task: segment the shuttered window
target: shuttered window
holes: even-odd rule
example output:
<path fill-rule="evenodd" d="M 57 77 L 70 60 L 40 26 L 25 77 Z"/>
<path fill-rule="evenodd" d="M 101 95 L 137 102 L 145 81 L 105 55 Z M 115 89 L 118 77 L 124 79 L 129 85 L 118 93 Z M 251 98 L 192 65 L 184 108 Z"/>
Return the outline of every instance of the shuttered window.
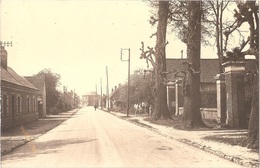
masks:
<path fill-rule="evenodd" d="M 19 95 L 17 98 L 17 114 L 20 115 L 22 111 L 22 99 Z"/>
<path fill-rule="evenodd" d="M 30 106 L 31 106 L 30 102 L 30 98 L 28 97 L 27 96 L 26 103 L 26 107 L 27 105 L 26 109 L 27 113 L 30 113 L 31 109 Z"/>
<path fill-rule="evenodd" d="M 9 100 L 8 99 L 8 95 L 3 95 L 2 105 L 3 111 L 2 115 L 5 116 L 9 115 L 8 114 L 8 107 L 9 103 L 8 105 Z"/>

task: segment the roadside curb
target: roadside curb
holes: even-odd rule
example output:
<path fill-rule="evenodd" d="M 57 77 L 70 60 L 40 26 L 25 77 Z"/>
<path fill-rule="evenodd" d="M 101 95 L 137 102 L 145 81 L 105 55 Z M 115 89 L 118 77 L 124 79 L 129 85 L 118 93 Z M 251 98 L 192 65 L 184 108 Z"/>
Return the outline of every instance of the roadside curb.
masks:
<path fill-rule="evenodd" d="M 250 161 L 246 161 L 238 157 L 234 156 L 227 155 L 224 153 L 223 152 L 211 149 L 211 147 L 195 142 L 188 139 L 182 138 L 176 138 L 170 135 L 169 135 L 162 133 L 158 130 L 150 125 L 145 124 L 141 123 L 141 121 L 140 120 L 136 121 L 134 121 L 138 119 L 134 119 L 124 118 L 113 113 L 109 113 L 119 118 L 135 124 L 148 129 L 161 135 L 168 138 L 173 139 L 186 144 L 197 148 L 209 153 L 213 154 L 222 158 L 238 164 L 243 166 L 253 168 L 257 168 L 259 167 L 259 163 L 251 160 Z M 251 163 L 252 162 L 254 163 Z"/>
<path fill-rule="evenodd" d="M 189 145 L 200 149 L 207 152 L 215 155 L 228 160 L 230 161 L 246 167 L 257 168 L 258 168 L 259 163 L 258 165 L 258 163 L 252 163 L 248 161 L 246 162 L 242 159 L 238 157 L 227 155 L 224 153 L 223 152 L 211 149 L 212 148 L 205 145 L 200 144 L 196 142 L 191 141 L 191 140 L 179 138 L 180 139 L 174 138 L 174 139 L 178 140 L 178 141 Z"/>
<path fill-rule="evenodd" d="M 52 127 L 49 128 L 44 130 L 38 134 L 34 136 L 29 137 L 31 138 L 21 140 L 22 142 L 16 144 L 12 147 L 9 149 L 7 149 L 3 151 L 1 151 L 1 156 L 5 155 L 22 146 L 34 140 L 43 135 L 49 131 L 53 129 L 61 124 L 67 120 L 68 119 L 61 121 L 60 121 Z M 77 111 L 78 113 L 78 111 L 80 108 L 76 109 L 75 110 L 71 115 L 72 117 Z"/>

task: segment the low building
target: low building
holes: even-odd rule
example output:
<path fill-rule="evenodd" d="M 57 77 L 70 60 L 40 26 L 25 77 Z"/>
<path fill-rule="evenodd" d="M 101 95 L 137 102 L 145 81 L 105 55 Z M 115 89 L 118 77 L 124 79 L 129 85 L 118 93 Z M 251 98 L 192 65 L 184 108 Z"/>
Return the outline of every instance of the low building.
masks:
<path fill-rule="evenodd" d="M 200 71 L 201 103 L 201 107 L 204 108 L 216 109 L 217 105 L 216 94 L 216 83 L 214 77 L 214 76 L 220 72 L 219 67 L 219 63 L 218 59 L 201 59 L 200 61 L 200 65 L 201 67 Z M 181 113 L 178 108 L 183 107 L 183 103 L 182 82 L 183 77 L 178 77 L 174 76 L 174 73 L 167 75 L 167 80 L 169 81 L 167 85 L 167 101 L 169 109 L 172 113 L 177 115 Z M 184 65 L 182 64 L 186 61 L 183 59 L 166 59 L 166 66 L 167 72 L 174 71 L 172 70 L 180 71 L 184 69 Z"/>
<path fill-rule="evenodd" d="M 125 91 L 124 89 L 123 91 L 123 88 L 121 84 L 120 83 L 118 87 L 116 85 L 113 90 L 112 88 L 112 90 L 110 96 L 110 103 L 111 101 L 110 108 L 114 111 L 122 111 L 124 108 L 124 104 L 121 98 L 123 96 L 119 96 L 123 94 L 121 93 Z"/>
<path fill-rule="evenodd" d="M 197 100 L 201 102 L 201 112 L 204 118 L 211 119 L 217 119 L 217 87 L 216 83 L 215 76 L 220 73 L 218 59 L 200 59 L 200 82 L 201 100 Z M 174 114 L 179 115 L 177 114 L 182 114 L 184 99 L 182 88 L 182 81 L 183 77 L 176 77 L 173 73 L 167 75 L 167 81 L 169 81 L 167 85 L 167 102 L 169 110 Z M 175 70 L 178 71 L 182 70 L 184 67 L 183 62 L 186 60 L 180 59 L 166 59 L 166 66 L 167 72 Z M 246 74 L 254 72 L 257 69 L 255 60 L 245 59 L 245 78 Z M 252 88 L 251 83 L 245 82 L 245 99 L 247 106 L 250 106 L 252 97 L 252 92 L 250 89 Z M 245 110 L 250 109 L 249 107 Z M 245 112 L 248 113 L 250 112 Z"/>
<path fill-rule="evenodd" d="M 17 74 L 12 68 L 8 67 L 7 60 L 8 60 L 7 56 L 7 52 L 2 45 L 0 52 L 1 60 L 1 129 L 4 130 L 14 126 L 18 126 L 31 121 L 38 120 L 39 116 L 39 106 L 42 102 L 42 94 L 38 88 L 37 88 L 27 80 L 23 77 Z"/>

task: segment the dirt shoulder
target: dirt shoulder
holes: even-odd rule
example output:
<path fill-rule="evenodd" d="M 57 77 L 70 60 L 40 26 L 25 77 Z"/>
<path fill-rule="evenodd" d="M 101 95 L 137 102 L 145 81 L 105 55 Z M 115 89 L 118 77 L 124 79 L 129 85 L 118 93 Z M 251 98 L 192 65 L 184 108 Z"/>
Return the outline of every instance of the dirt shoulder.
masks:
<path fill-rule="evenodd" d="M 8 130 L 4 132 L 1 132 L 1 154 L 2 156 L 12 151 L 16 148 L 29 142 L 35 139 L 41 135 L 52 129 L 68 119 L 78 111 L 80 109 L 76 109 L 69 111 L 60 113 L 56 115 L 47 115 L 47 117 L 43 119 L 40 119 L 36 121 L 30 122 L 20 126 L 21 127 L 15 127 Z"/>

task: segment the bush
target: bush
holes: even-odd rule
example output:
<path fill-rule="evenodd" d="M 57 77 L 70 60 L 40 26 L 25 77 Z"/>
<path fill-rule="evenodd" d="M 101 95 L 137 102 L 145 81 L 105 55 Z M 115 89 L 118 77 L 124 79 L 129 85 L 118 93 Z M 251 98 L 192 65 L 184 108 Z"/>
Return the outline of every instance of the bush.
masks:
<path fill-rule="evenodd" d="M 63 111 L 61 111 L 61 110 L 55 107 L 52 107 L 48 109 L 49 114 L 57 115 L 58 114 Z"/>

